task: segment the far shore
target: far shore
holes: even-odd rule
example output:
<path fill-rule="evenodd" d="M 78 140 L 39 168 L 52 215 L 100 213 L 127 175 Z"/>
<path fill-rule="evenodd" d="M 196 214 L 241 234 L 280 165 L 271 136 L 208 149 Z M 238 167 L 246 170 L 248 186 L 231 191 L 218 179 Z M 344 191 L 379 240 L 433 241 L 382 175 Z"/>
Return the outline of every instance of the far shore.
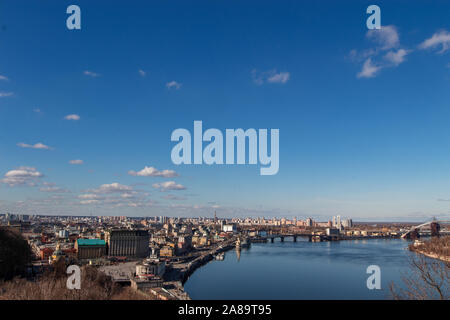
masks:
<path fill-rule="evenodd" d="M 444 256 L 433 253 L 428 253 L 421 250 L 415 249 L 416 250 L 412 250 L 412 251 L 434 259 L 440 260 L 445 262 L 450 263 L 450 257 L 448 256 Z"/>

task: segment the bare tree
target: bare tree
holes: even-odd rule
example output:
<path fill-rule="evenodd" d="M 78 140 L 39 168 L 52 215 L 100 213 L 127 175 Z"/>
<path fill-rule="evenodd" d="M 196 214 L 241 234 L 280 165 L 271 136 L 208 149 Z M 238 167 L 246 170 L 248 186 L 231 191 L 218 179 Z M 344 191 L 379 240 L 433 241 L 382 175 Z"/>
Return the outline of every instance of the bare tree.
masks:
<path fill-rule="evenodd" d="M 31 281 L 21 278 L 16 278 L 10 281 L 6 281 L 0 282 L 0 300 L 140 300 L 157 299 L 141 293 L 128 287 L 123 288 L 113 283 L 110 277 L 90 266 L 84 266 L 82 269 L 81 290 L 69 290 L 66 285 L 67 275 L 60 272 L 58 267 L 51 272 L 44 274 L 41 278 Z"/>
<path fill-rule="evenodd" d="M 411 258 L 411 273 L 402 277 L 403 282 L 403 286 L 397 286 L 391 283 L 390 290 L 392 297 L 397 300 L 430 300 L 434 299 L 447 300 L 450 298 L 450 283 L 449 279 L 450 273 L 450 264 L 436 259 L 430 259 L 420 254 Z"/>

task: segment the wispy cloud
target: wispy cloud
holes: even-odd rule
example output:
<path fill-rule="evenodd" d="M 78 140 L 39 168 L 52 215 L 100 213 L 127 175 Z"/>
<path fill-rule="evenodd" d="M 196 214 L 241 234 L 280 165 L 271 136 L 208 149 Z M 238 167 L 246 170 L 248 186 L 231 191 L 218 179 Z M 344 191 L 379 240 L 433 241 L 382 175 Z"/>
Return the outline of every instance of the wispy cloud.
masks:
<path fill-rule="evenodd" d="M 370 78 L 375 76 L 376 74 L 381 68 L 380 66 L 376 66 L 372 63 L 372 59 L 370 58 L 368 58 L 364 63 L 362 70 L 358 73 L 357 77 L 360 78 Z"/>
<path fill-rule="evenodd" d="M 439 53 L 443 53 L 450 49 L 450 33 L 445 30 L 442 30 L 442 31 L 434 33 L 431 37 L 422 42 L 419 46 L 420 49 L 433 49 L 437 47 L 441 46 L 441 50 L 437 52 Z"/>
<path fill-rule="evenodd" d="M 396 66 L 397 66 L 405 61 L 406 56 L 408 53 L 408 51 L 404 49 L 400 49 L 396 51 L 389 51 L 389 52 L 385 54 L 384 59 Z"/>
<path fill-rule="evenodd" d="M 145 77 L 147 75 L 146 71 L 145 71 L 141 69 L 139 69 L 138 72 L 142 77 Z"/>
<path fill-rule="evenodd" d="M 76 165 L 81 165 L 85 162 L 83 160 L 77 159 L 75 160 L 71 160 L 70 159 L 69 164 Z"/>
<path fill-rule="evenodd" d="M 95 189 L 88 190 L 88 192 L 93 193 L 107 194 L 110 193 L 117 193 L 130 192 L 134 189 L 133 188 L 129 186 L 120 184 L 116 182 L 114 183 L 101 185 L 99 188 Z"/>
<path fill-rule="evenodd" d="M 163 199 L 170 200 L 180 201 L 187 200 L 187 198 L 183 197 L 176 196 L 171 194 L 169 194 L 167 195 L 162 197 Z"/>
<path fill-rule="evenodd" d="M 46 145 L 40 142 L 33 145 L 28 144 L 24 143 L 20 142 L 22 143 L 18 143 L 17 146 L 24 148 L 40 149 L 47 150 L 52 150 L 53 148 Z"/>
<path fill-rule="evenodd" d="M 131 207 L 144 207 L 153 206 L 156 202 L 147 199 L 150 193 L 134 190 L 129 186 L 122 185 L 118 183 L 114 183 L 110 184 L 105 184 L 96 189 L 86 190 L 84 194 L 80 194 L 77 198 L 81 201 L 78 203 L 85 205 L 93 204 L 105 206 L 112 206 L 113 208 L 117 208 L 126 206 Z"/>
<path fill-rule="evenodd" d="M 132 170 L 129 171 L 128 174 L 134 176 L 155 177 L 159 177 L 170 178 L 178 176 L 178 175 L 175 171 L 171 170 L 164 170 L 160 171 L 157 169 L 153 167 L 149 167 L 145 166 L 144 169 L 141 170 L 137 172 Z"/>
<path fill-rule="evenodd" d="M 104 197 L 97 194 L 92 193 L 88 193 L 86 194 L 82 194 L 78 196 L 79 199 L 88 200 L 100 200 L 104 199 Z"/>
<path fill-rule="evenodd" d="M 261 85 L 265 83 L 279 83 L 284 84 L 288 82 L 290 78 L 290 73 L 288 72 L 279 72 L 275 69 L 268 71 L 261 72 L 256 69 L 253 69 L 251 73 L 252 78 L 254 83 L 260 85 Z"/>
<path fill-rule="evenodd" d="M 84 205 L 97 204 L 101 201 L 93 199 L 91 200 L 84 200 L 80 201 L 80 204 Z"/>
<path fill-rule="evenodd" d="M 290 73 L 288 72 L 280 72 L 270 76 L 267 80 L 267 82 L 272 83 L 286 83 L 290 78 Z"/>
<path fill-rule="evenodd" d="M 3 75 L 0 75 L 0 80 L 3 81 L 9 81 L 9 78 Z"/>
<path fill-rule="evenodd" d="M 0 92 L 0 98 L 3 97 L 8 97 L 13 95 L 15 93 L 11 92 Z"/>
<path fill-rule="evenodd" d="M 100 76 L 100 74 L 87 70 L 83 72 L 85 75 L 95 78 Z"/>
<path fill-rule="evenodd" d="M 172 190 L 185 190 L 186 188 L 186 187 L 180 184 L 178 184 L 174 181 L 168 181 L 166 182 L 153 184 L 152 186 L 157 189 L 159 189 L 163 191 Z"/>
<path fill-rule="evenodd" d="M 80 120 L 80 116 L 76 114 L 70 114 L 64 117 L 65 120 L 71 120 L 76 121 Z"/>
<path fill-rule="evenodd" d="M 396 27 L 392 25 L 382 26 L 381 29 L 377 29 L 369 30 L 366 34 L 367 38 L 372 40 L 378 44 L 382 50 L 388 50 L 396 47 L 400 45 L 399 35 Z"/>
<path fill-rule="evenodd" d="M 396 27 L 392 25 L 384 26 L 379 29 L 369 30 L 366 34 L 366 38 L 374 43 L 374 47 L 360 51 L 354 50 L 350 50 L 350 59 L 355 62 L 359 63 L 364 60 L 361 71 L 357 73 L 357 78 L 372 78 L 379 74 L 382 69 L 391 67 L 397 67 L 406 60 L 406 56 L 413 50 L 408 50 L 400 47 L 400 38 Z"/>
<path fill-rule="evenodd" d="M 66 189 L 64 189 L 59 187 L 53 186 L 55 187 L 42 187 L 38 190 L 42 192 L 57 193 L 66 193 L 70 192 Z"/>
<path fill-rule="evenodd" d="M 178 82 L 174 81 L 173 81 L 166 83 L 166 87 L 169 89 L 173 89 L 177 90 L 181 88 L 182 84 Z"/>

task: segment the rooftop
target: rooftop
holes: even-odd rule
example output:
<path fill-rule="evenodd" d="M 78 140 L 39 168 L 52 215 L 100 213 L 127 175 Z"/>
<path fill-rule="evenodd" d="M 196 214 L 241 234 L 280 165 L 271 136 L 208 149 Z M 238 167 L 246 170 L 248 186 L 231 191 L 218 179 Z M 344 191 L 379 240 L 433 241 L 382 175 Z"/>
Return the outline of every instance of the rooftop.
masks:
<path fill-rule="evenodd" d="M 98 239 L 77 239 L 77 242 L 78 246 L 105 246 L 106 244 L 104 240 Z"/>

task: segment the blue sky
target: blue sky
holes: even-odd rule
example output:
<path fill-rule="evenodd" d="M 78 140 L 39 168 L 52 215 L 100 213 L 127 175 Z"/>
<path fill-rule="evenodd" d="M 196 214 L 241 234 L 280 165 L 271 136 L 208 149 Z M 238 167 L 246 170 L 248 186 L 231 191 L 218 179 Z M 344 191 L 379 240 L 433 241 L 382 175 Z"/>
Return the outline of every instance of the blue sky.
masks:
<path fill-rule="evenodd" d="M 215 209 L 219 216 L 280 216 L 314 217 L 323 221 L 336 214 L 362 220 L 422 220 L 432 216 L 448 218 L 450 211 L 450 130 L 448 125 L 450 114 L 450 3 L 446 1 L 227 1 L 110 1 L 7 1 L 0 2 L 0 212 L 54 214 L 212 216 Z M 172 165 L 170 134 L 177 128 L 193 129 L 193 120 L 203 120 L 203 128 L 257 128 L 278 128 L 280 132 L 280 171 L 274 176 L 259 176 L 259 166 Z M 382 29 L 368 32 L 366 8 L 372 4 L 380 5 Z M 81 7 L 81 30 L 68 30 L 66 8 L 73 3 Z M 145 167 L 154 168 L 133 176 Z"/>

